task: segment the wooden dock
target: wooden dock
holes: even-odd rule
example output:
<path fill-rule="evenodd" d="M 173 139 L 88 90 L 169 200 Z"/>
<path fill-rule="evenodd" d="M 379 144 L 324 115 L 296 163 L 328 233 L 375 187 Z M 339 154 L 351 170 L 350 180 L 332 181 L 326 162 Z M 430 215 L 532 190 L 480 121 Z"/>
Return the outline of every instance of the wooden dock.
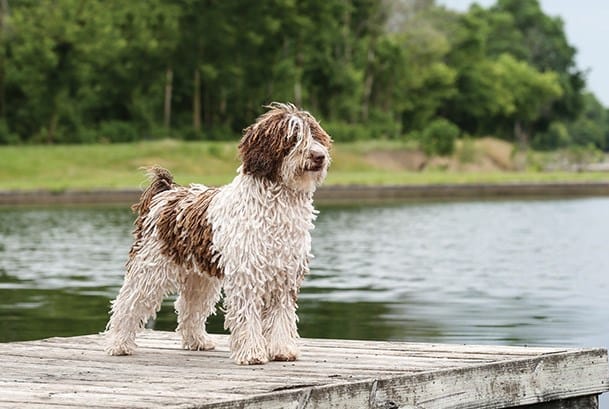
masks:
<path fill-rule="evenodd" d="M 196 352 L 181 350 L 177 334 L 147 330 L 138 339 L 139 348 L 135 355 L 127 357 L 110 357 L 102 351 L 103 337 L 95 335 L 0 344 L 0 407 L 13 408 L 111 408 L 291 408 L 295 409 L 328 408 L 502 408 L 509 407 L 544 408 L 598 408 L 598 394 L 609 390 L 609 375 L 607 351 L 603 349 L 586 349 L 457 345 L 387 342 L 301 339 L 302 358 L 295 362 L 273 362 L 263 366 L 238 367 L 229 360 L 226 335 L 214 335 L 219 347 L 214 351 Z"/>

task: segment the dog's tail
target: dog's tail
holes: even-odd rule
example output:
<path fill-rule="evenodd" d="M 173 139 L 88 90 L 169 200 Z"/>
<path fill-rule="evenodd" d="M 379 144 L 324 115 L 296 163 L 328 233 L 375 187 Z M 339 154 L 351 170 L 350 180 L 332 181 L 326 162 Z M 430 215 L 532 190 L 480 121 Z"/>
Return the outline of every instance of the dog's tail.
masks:
<path fill-rule="evenodd" d="M 154 166 L 146 169 L 146 173 L 150 181 L 150 185 L 146 188 L 140 197 L 139 202 L 133 204 L 131 208 L 133 212 L 139 214 L 140 218 L 145 217 L 149 210 L 151 202 L 154 196 L 161 192 L 172 189 L 176 185 L 170 172 L 167 170 L 158 166 Z"/>

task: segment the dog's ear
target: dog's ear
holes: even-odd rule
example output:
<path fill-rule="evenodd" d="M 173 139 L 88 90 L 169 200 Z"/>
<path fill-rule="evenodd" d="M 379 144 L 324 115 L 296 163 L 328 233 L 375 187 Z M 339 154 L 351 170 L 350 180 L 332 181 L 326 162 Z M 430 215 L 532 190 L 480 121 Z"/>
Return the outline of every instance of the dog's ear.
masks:
<path fill-rule="evenodd" d="M 288 134 L 288 122 L 286 119 L 286 113 L 279 109 L 275 108 L 262 115 L 256 122 L 244 130 L 243 136 L 238 147 L 244 173 L 259 177 L 266 178 L 274 182 L 278 181 L 280 171 L 283 160 L 295 144 L 295 138 L 291 138 Z"/>

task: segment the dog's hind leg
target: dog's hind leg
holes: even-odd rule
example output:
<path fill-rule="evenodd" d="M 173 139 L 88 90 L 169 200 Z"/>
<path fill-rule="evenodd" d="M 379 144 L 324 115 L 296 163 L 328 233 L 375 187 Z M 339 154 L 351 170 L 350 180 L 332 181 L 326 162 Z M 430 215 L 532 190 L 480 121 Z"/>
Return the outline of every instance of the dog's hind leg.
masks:
<path fill-rule="evenodd" d="M 221 279 L 209 276 L 205 273 L 201 274 L 190 272 L 179 285 L 179 296 L 175 303 L 175 308 L 178 315 L 178 326 L 176 331 L 182 336 L 182 345 L 185 349 L 194 350 L 209 350 L 214 349 L 215 345 L 206 332 L 206 321 L 209 315 L 214 314 L 216 305 L 220 297 L 221 289 Z"/>
<path fill-rule="evenodd" d="M 107 341 L 106 352 L 111 355 L 131 355 L 136 347 L 135 338 L 137 333 L 141 331 L 150 317 L 155 317 L 160 308 L 162 300 L 166 294 L 175 290 L 175 284 L 168 279 L 169 275 L 166 266 L 155 266 L 154 271 L 151 267 L 145 268 L 138 266 L 133 264 L 129 265 L 124 283 L 117 297 L 112 303 L 110 320 L 107 325 L 105 334 Z"/>

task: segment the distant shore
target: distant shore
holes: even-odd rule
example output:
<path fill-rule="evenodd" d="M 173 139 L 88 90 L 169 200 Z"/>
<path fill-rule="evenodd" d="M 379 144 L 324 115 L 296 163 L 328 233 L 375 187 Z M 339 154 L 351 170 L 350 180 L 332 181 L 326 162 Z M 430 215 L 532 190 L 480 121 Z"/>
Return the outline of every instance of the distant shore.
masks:
<path fill-rule="evenodd" d="M 330 185 L 320 187 L 315 194 L 316 204 L 350 204 L 415 200 L 449 200 L 517 198 L 543 198 L 601 196 L 609 196 L 609 182 L 562 182 L 558 183 L 509 183 L 487 184 L 442 184 L 420 185 Z M 90 190 L 74 190 L 54 191 L 48 190 L 16 191 L 0 191 L 0 205 L 8 206 L 39 205 L 57 205 L 128 204 L 136 202 L 141 192 L 137 189 L 94 189 Z"/>

